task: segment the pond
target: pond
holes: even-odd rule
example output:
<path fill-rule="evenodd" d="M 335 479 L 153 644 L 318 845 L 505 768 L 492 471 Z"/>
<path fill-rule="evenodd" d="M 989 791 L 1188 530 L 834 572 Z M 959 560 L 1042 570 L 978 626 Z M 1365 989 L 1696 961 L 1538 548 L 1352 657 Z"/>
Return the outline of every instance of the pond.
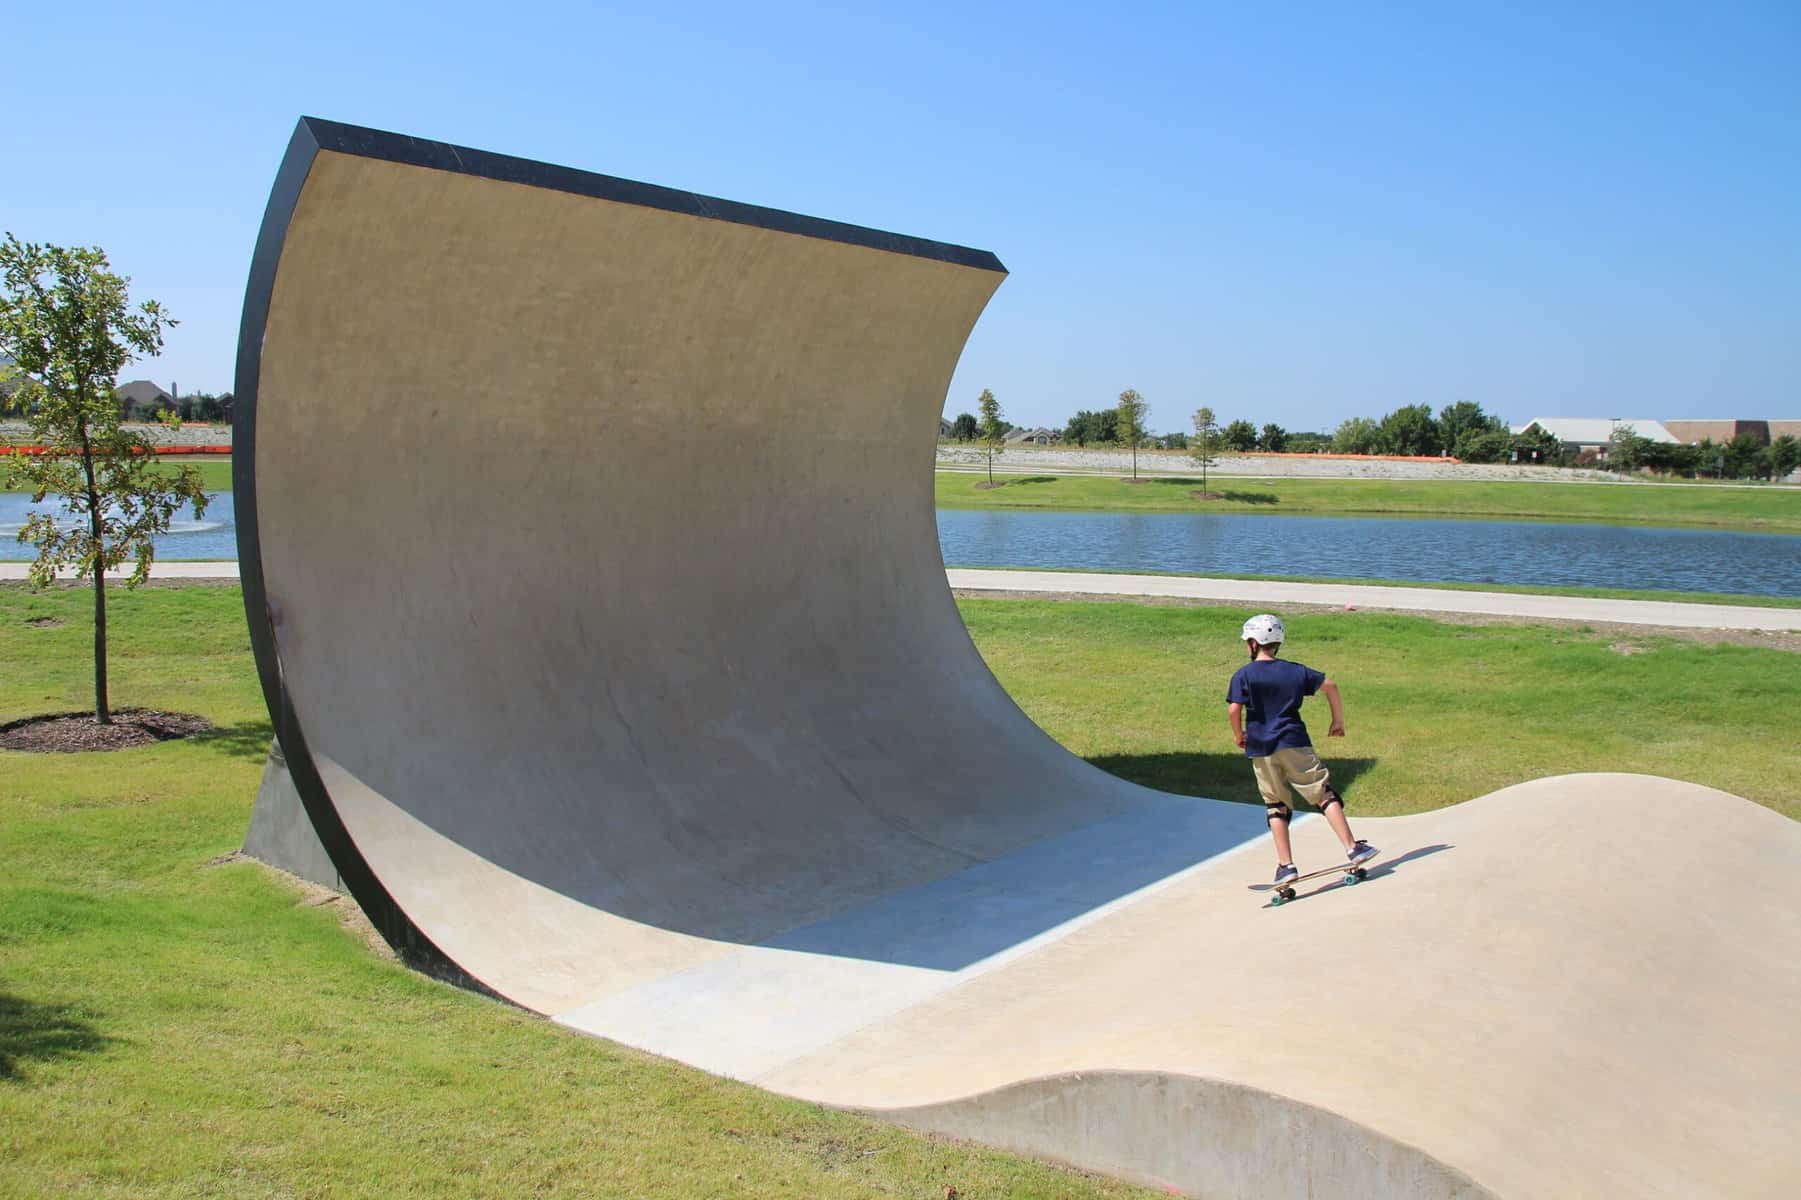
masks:
<path fill-rule="evenodd" d="M 1716 592 L 1801 598 L 1801 536 L 1726 531 L 1531 522 L 1178 513 L 1081 513 L 940 509 L 937 524 L 947 565 L 1222 575 L 1271 575 Z"/>
<path fill-rule="evenodd" d="M 210 503 L 203 518 L 195 521 L 190 508 L 178 513 L 168 534 L 156 540 L 159 558 L 174 560 L 222 561 L 237 559 L 237 551 L 232 492 L 209 493 Z M 28 544 L 18 542 L 16 538 L 31 509 L 28 495 L 21 493 L 0 493 L 0 561 L 29 561 L 35 558 L 35 549 Z M 46 506 L 55 510 L 54 505 L 47 501 Z"/>
<path fill-rule="evenodd" d="M 1721 592 L 1801 598 L 1801 536 L 1724 531 L 1526 522 L 1179 513 L 1082 513 L 940 509 L 937 528 L 948 565 L 1187 573 L 1217 575 L 1252 574 Z M 159 556 L 167 560 L 235 560 L 237 553 L 231 492 L 215 493 L 203 520 L 184 514 L 158 543 Z M 33 549 L 13 540 L 29 509 L 27 495 L 0 492 L 0 560 L 29 561 Z"/>

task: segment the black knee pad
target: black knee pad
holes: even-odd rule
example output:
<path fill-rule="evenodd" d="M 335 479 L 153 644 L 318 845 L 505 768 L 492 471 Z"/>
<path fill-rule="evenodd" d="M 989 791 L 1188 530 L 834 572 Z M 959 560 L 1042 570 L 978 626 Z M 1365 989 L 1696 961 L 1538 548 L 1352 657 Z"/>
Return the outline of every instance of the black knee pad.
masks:
<path fill-rule="evenodd" d="M 1324 796 L 1319 805 L 1319 811 L 1323 813 L 1327 808 L 1336 803 L 1343 809 L 1344 805 L 1342 798 L 1334 789 L 1327 785 L 1324 789 Z"/>
<path fill-rule="evenodd" d="M 1266 803 L 1266 823 L 1272 824 L 1278 819 L 1286 822 L 1292 818 L 1292 808 L 1285 804 L 1274 805 Z"/>

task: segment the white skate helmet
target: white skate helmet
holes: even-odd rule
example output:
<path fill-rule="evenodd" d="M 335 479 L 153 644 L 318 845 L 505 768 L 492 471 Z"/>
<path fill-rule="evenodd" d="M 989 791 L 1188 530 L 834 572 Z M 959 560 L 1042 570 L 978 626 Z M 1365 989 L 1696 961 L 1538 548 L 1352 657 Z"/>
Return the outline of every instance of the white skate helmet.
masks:
<path fill-rule="evenodd" d="M 1260 645 L 1281 644 L 1285 638 L 1285 631 L 1283 623 L 1279 617 L 1271 614 L 1259 614 L 1248 619 L 1243 626 L 1241 637 L 1246 640 L 1253 640 Z"/>

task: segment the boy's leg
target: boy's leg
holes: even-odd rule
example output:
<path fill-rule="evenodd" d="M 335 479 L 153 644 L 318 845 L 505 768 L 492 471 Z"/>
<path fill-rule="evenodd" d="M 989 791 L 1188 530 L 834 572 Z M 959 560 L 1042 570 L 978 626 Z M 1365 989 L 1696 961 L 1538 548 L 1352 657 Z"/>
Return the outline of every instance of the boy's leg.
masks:
<path fill-rule="evenodd" d="M 1320 810 L 1348 854 L 1358 845 L 1348 824 L 1342 799 L 1329 783 L 1329 771 L 1319 760 L 1312 749 L 1297 747 L 1278 750 L 1276 754 L 1291 786 L 1306 800 Z"/>
<path fill-rule="evenodd" d="M 1289 832 L 1289 821 L 1293 812 L 1284 797 L 1285 787 L 1279 768 L 1271 758 L 1261 757 L 1250 760 L 1266 810 L 1266 817 L 1272 836 L 1278 858 L 1278 866 L 1292 865 L 1293 860 Z"/>

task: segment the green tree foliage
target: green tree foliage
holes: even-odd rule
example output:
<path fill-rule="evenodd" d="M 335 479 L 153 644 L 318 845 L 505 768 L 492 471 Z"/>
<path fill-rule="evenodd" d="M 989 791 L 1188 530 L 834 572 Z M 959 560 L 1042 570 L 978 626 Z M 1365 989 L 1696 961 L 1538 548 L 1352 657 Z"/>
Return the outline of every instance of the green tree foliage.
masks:
<path fill-rule="evenodd" d="M 1070 420 L 1066 428 L 1063 440 L 1084 447 L 1089 444 L 1111 444 L 1117 441 L 1118 409 L 1110 408 L 1096 412 L 1085 410 L 1078 411 Z"/>
<path fill-rule="evenodd" d="M 1291 432 L 1287 438 L 1287 448 L 1289 453 L 1313 453 L 1332 450 L 1333 438 L 1331 434 L 1320 432 Z"/>
<path fill-rule="evenodd" d="M 1773 479 L 1781 480 L 1801 466 L 1801 441 L 1792 435 L 1782 435 L 1773 440 L 1768 451 L 1768 455 Z"/>
<path fill-rule="evenodd" d="M 154 300 L 130 308 L 127 279 L 112 272 L 102 250 L 24 243 L 9 233 L 0 247 L 0 350 L 13 360 L 18 386 L 4 401 L 9 408 L 26 415 L 33 442 L 45 449 L 40 455 L 10 454 L 8 479 L 26 486 L 36 507 L 17 537 L 38 547 L 28 575 L 35 586 L 48 586 L 65 567 L 93 580 L 95 603 L 95 719 L 110 724 L 107 678 L 105 572 L 135 557 L 136 566 L 126 585 L 133 588 L 147 579 L 154 557 L 153 536 L 167 531 L 174 515 L 190 505 L 198 518 L 208 503 L 197 468 L 162 469 L 157 465 L 153 448 L 143 434 L 123 429 L 115 392 L 119 370 L 136 355 L 153 355 L 160 350 L 165 329 L 175 323 Z M 61 508 L 43 506 L 47 497 L 57 497 Z"/>
<path fill-rule="evenodd" d="M 1769 464 L 1764 445 L 1753 433 L 1741 433 L 1723 447 L 1721 453 L 1724 459 L 1724 473 L 1727 477 L 1741 479 L 1759 477 L 1768 473 Z"/>
<path fill-rule="evenodd" d="M 1508 461 L 1511 457 L 1514 439 L 1506 428 L 1496 430 L 1468 430 L 1462 434 L 1453 449 L 1454 456 L 1465 463 L 1496 463 Z"/>
<path fill-rule="evenodd" d="M 1248 420 L 1236 420 L 1225 426 L 1221 433 L 1221 440 L 1225 446 L 1239 453 L 1248 453 L 1257 447 L 1257 430 Z"/>
<path fill-rule="evenodd" d="M 1646 465 L 1647 449 L 1652 443 L 1646 438 L 1640 436 L 1632 425 L 1624 423 L 1616 423 L 1611 432 L 1606 451 L 1606 464 L 1609 469 L 1622 472 L 1635 471 Z"/>
<path fill-rule="evenodd" d="M 978 408 L 980 415 L 980 438 L 987 454 L 989 484 L 993 485 L 993 463 L 995 456 L 1003 452 L 1005 435 L 1010 427 L 1002 418 L 1002 410 L 999 402 L 990 389 L 984 389 L 978 400 Z"/>
<path fill-rule="evenodd" d="M 1521 464 L 1558 466 L 1567 465 L 1572 456 L 1568 447 L 1553 435 L 1536 425 L 1531 425 L 1527 430 L 1513 437 L 1513 448 Z"/>
<path fill-rule="evenodd" d="M 964 443 L 973 442 L 979 435 L 979 427 L 977 419 L 973 414 L 965 412 L 960 414 L 954 419 L 951 436 L 954 440 Z"/>
<path fill-rule="evenodd" d="M 1460 401 L 1441 408 L 1437 420 L 1442 447 L 1447 447 L 1459 458 L 1465 457 L 1457 448 L 1467 438 L 1494 433 L 1507 433 L 1506 426 L 1500 419 L 1485 413 L 1480 404 L 1472 401 Z"/>
<path fill-rule="evenodd" d="M 1187 450 L 1189 445 L 1189 438 L 1186 433 L 1177 431 L 1162 435 L 1158 440 L 1162 449 Z"/>
<path fill-rule="evenodd" d="M 1202 494 L 1207 492 L 1207 470 L 1215 463 L 1214 450 L 1219 443 L 1220 432 L 1214 411 L 1209 407 L 1203 406 L 1196 410 L 1192 417 L 1194 433 L 1189 445 L 1191 460 L 1202 469 Z"/>
<path fill-rule="evenodd" d="M 1287 448 L 1289 435 L 1279 424 L 1269 423 L 1263 426 L 1258 444 L 1259 448 L 1267 452 L 1276 453 L 1284 452 Z"/>
<path fill-rule="evenodd" d="M 1378 453 L 1379 430 L 1376 422 L 1370 418 L 1354 417 L 1342 422 L 1333 436 L 1333 450 L 1338 453 L 1351 454 L 1369 454 Z"/>
<path fill-rule="evenodd" d="M 1400 407 L 1385 415 L 1378 426 L 1377 453 L 1414 456 L 1435 456 L 1442 452 L 1444 444 L 1439 427 L 1428 405 L 1421 404 Z"/>
<path fill-rule="evenodd" d="M 1136 480 L 1137 451 L 1146 439 L 1145 424 L 1149 411 L 1148 402 L 1134 389 L 1129 388 L 1119 394 L 1116 412 L 1118 440 L 1132 451 L 1132 478 Z"/>

